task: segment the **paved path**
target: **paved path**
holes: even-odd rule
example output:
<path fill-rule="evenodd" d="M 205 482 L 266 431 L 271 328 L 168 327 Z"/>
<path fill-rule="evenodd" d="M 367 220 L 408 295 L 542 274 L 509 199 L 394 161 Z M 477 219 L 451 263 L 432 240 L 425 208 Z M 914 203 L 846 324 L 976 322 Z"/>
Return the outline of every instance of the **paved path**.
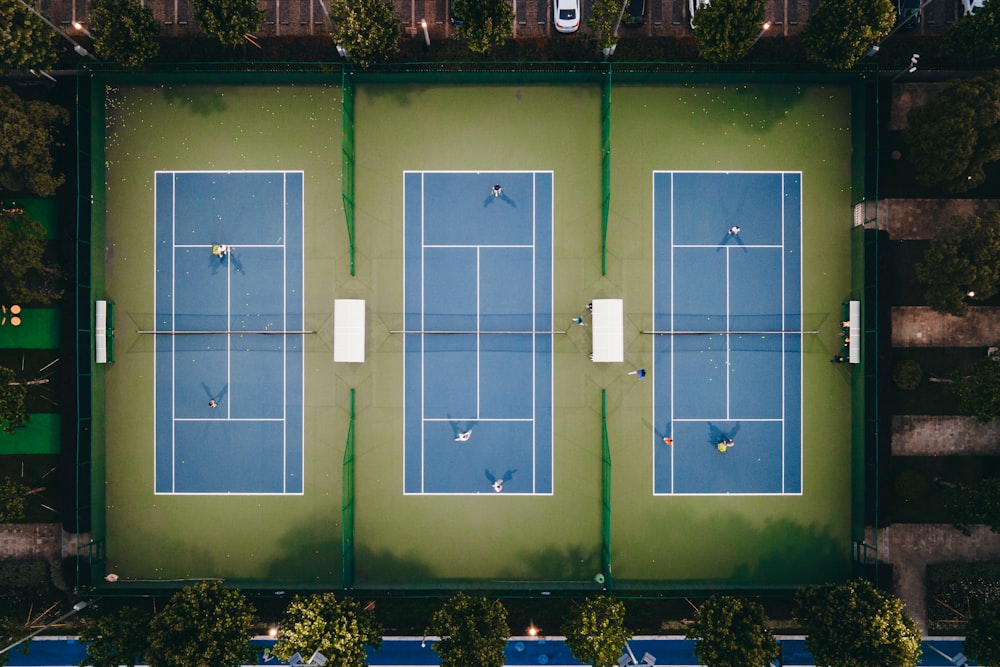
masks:
<path fill-rule="evenodd" d="M 966 316 L 960 317 L 939 313 L 928 307 L 893 307 L 891 311 L 892 347 L 988 347 L 1000 344 L 1000 307 L 969 307 Z"/>
<path fill-rule="evenodd" d="M 1000 560 L 1000 534 L 994 533 L 986 526 L 974 526 L 971 536 L 965 536 L 952 526 L 939 524 L 893 524 L 879 530 L 878 539 L 879 561 L 893 564 L 895 592 L 905 602 L 907 611 L 916 622 L 922 633 L 926 635 L 927 619 L 925 574 L 928 563 L 957 562 L 984 562 Z"/>
<path fill-rule="evenodd" d="M 921 240 L 933 238 L 940 228 L 956 216 L 964 216 L 981 215 L 988 211 L 1000 209 L 1000 200 L 992 199 L 883 199 L 878 201 L 877 211 L 879 228 L 885 230 L 893 240 Z"/>
<path fill-rule="evenodd" d="M 47 560 L 55 560 L 75 554 L 77 541 L 75 535 L 64 531 L 60 523 L 30 523 L 24 524 L 0 523 L 0 559 Z M 80 544 L 85 544 L 90 541 L 89 533 L 82 536 Z"/>
<path fill-rule="evenodd" d="M 1000 418 L 987 425 L 980 424 L 975 417 L 953 416 L 929 416 L 895 415 L 892 420 L 891 452 L 893 456 L 919 456 L 984 455 L 993 456 L 1000 455 Z"/>

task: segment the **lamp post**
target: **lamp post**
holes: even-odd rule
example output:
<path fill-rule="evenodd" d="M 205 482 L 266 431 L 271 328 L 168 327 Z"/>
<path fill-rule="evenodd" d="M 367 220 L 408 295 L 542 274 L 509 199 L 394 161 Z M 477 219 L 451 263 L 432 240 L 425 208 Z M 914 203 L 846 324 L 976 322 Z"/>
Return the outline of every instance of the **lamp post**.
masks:
<path fill-rule="evenodd" d="M 423 32 L 425 43 L 428 47 L 431 44 L 428 29 L 428 25 L 426 19 L 421 19 L 420 25 L 421 25 Z"/>
<path fill-rule="evenodd" d="M 88 57 L 96 61 L 96 58 L 91 54 L 85 48 L 56 26 L 46 17 L 38 11 L 30 4 L 22 0 L 18 0 L 21 4 L 52 28 L 55 32 L 63 37 L 73 45 L 73 51 L 82 57 Z"/>
<path fill-rule="evenodd" d="M 891 79 L 890 83 L 895 82 L 898 78 L 904 74 L 912 74 L 918 69 L 917 65 L 921 54 L 913 53 L 911 57 L 908 69 L 902 71 L 897 74 Z"/>
<path fill-rule="evenodd" d="M 76 603 L 70 611 L 58 617 L 46 625 L 38 629 L 21 639 L 0 650 L 0 655 L 5 653 L 23 643 L 31 639 L 42 632 L 56 624 L 75 614 L 88 606 L 89 602 L 85 601 L 81 601 Z"/>
<path fill-rule="evenodd" d="M 81 22 L 77 21 L 73 21 L 71 25 L 72 25 L 75 30 L 84 34 L 89 38 L 93 39 L 93 37 L 89 31 Z"/>
<path fill-rule="evenodd" d="M 613 43 L 608 47 L 603 49 L 602 51 L 606 59 L 612 55 L 613 55 L 616 49 L 618 32 L 629 0 L 623 0 L 623 1 L 614 30 L 612 32 Z"/>

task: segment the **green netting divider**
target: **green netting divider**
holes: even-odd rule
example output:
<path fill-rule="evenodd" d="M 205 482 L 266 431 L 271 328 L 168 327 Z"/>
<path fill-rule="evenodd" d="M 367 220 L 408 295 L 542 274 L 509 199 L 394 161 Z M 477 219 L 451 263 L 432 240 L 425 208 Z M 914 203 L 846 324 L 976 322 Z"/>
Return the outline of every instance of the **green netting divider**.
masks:
<path fill-rule="evenodd" d="M 355 212 L 354 208 L 355 146 L 354 121 L 354 84 L 351 73 L 345 68 L 342 73 L 342 199 L 348 234 L 350 263 L 350 275 L 355 276 Z"/>
<path fill-rule="evenodd" d="M 605 586 L 610 589 L 612 585 L 611 568 L 611 458 L 607 424 L 606 390 L 602 390 L 602 571 L 605 581 Z"/>
<path fill-rule="evenodd" d="M 602 242 L 602 265 L 601 269 L 602 275 L 606 275 L 607 261 L 607 236 L 611 190 L 611 112 L 612 70 L 610 64 L 602 80 L 602 178 L 602 232 L 601 236 Z"/>
<path fill-rule="evenodd" d="M 354 487 L 354 444 L 355 422 L 355 391 L 353 387 L 350 391 L 350 410 L 349 425 L 343 462 L 342 499 L 342 577 L 344 589 L 353 587 L 354 569 L 354 526 L 355 510 Z"/>

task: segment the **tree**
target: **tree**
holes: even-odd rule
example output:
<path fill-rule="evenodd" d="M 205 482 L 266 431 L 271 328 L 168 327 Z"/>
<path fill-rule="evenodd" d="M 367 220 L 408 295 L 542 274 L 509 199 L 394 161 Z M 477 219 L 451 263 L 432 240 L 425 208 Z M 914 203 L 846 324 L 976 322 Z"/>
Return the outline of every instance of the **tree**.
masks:
<path fill-rule="evenodd" d="M 456 31 L 457 37 L 467 42 L 470 50 L 480 53 L 487 53 L 495 47 L 503 44 L 506 39 L 511 36 L 514 16 L 510 0 L 453 0 L 453 13 L 462 20 Z"/>
<path fill-rule="evenodd" d="M 33 68 L 50 69 L 56 62 L 58 57 L 55 46 L 55 35 L 52 29 L 18 0 L 0 0 L 0 73 L 15 70 L 26 71 Z M 8 93 L 0 90 L 0 99 Z"/>
<path fill-rule="evenodd" d="M 693 31 L 700 55 L 711 62 L 730 62 L 739 60 L 745 56 L 763 34 L 763 23 L 765 18 L 766 0 L 714 0 L 709 4 L 702 7 L 697 12 L 698 22 Z"/>
<path fill-rule="evenodd" d="M 943 53 L 968 62 L 973 62 L 1000 57 L 1000 3 L 988 2 L 973 14 L 961 17 L 944 33 Z"/>
<path fill-rule="evenodd" d="M 971 526 L 979 524 L 988 525 L 992 531 L 1000 533 L 1000 478 L 986 478 L 974 484 L 960 483 L 956 485 L 955 490 L 948 504 L 948 510 L 955 521 L 954 526 L 967 536 L 971 534 Z"/>
<path fill-rule="evenodd" d="M 5 477 L 0 480 L 0 523 L 12 522 L 24 519 L 27 497 L 45 491 L 44 487 L 32 489 L 28 486 L 12 479 Z"/>
<path fill-rule="evenodd" d="M 884 595 L 865 580 L 854 580 L 842 585 L 828 584 L 799 589 L 796 595 L 796 616 L 801 619 L 807 634 L 806 649 L 812 653 L 816 664 L 831 667 L 868 667 L 872 665 L 899 667 L 914 667 L 921 656 L 921 637 L 914 621 L 906 614 L 903 603 L 897 598 Z"/>
<path fill-rule="evenodd" d="M 25 409 L 25 400 L 27 396 L 27 388 L 23 383 L 19 382 L 14 371 L 4 367 L 0 367 L 0 428 L 4 432 L 12 435 L 16 433 L 16 429 L 23 427 L 30 418 Z"/>
<path fill-rule="evenodd" d="M 510 633 L 506 610 L 501 601 L 469 596 L 463 593 L 458 593 L 447 601 L 442 608 L 435 612 L 425 634 L 442 638 L 433 644 L 433 648 L 440 658 L 441 667 L 466 667 L 473 665 L 480 667 L 502 667 L 505 662 L 505 650 Z"/>
<path fill-rule="evenodd" d="M 225 588 L 220 580 L 186 586 L 172 596 L 166 607 L 154 617 L 151 623 L 146 657 L 151 667 L 174 667 L 188 664 L 192 667 L 236 667 L 256 661 L 256 651 L 249 643 L 254 631 L 256 611 L 240 591 Z"/>
<path fill-rule="evenodd" d="M 0 134 L 0 190 L 25 193 L 50 198 L 64 181 L 63 175 L 53 175 L 53 159 L 49 149 L 55 142 L 55 130 L 68 122 L 68 112 L 61 107 L 40 101 L 25 102 L 7 86 L 0 86 L 0 126 L 3 130 Z"/>
<path fill-rule="evenodd" d="M 20 639 L 28 632 L 22 625 L 14 621 L 12 617 L 4 614 L 0 614 L 0 644 L 7 646 Z M 11 652 L 9 651 L 0 655 L 0 667 L 6 665 L 7 661 L 10 656 Z M 26 646 L 27 642 L 21 645 Z"/>
<path fill-rule="evenodd" d="M 330 16 L 334 25 L 333 40 L 348 50 L 352 61 L 366 68 L 376 61 L 384 61 L 399 50 L 400 24 L 393 14 L 393 5 L 382 0 L 351 0 L 349 5 L 347 0 L 332 0 L 330 7 Z"/>
<path fill-rule="evenodd" d="M 991 600 L 975 606 L 966 624 L 963 650 L 967 657 L 982 665 L 1000 665 L 1000 600 Z"/>
<path fill-rule="evenodd" d="M 132 667 L 141 662 L 147 651 L 149 630 L 152 618 L 150 614 L 136 608 L 127 606 L 93 620 L 86 625 L 80 635 L 80 641 L 86 644 L 86 656 L 81 663 L 81 667 L 87 666 L 100 667 L 118 667 L 122 665 Z"/>
<path fill-rule="evenodd" d="M 592 17 L 587 19 L 587 24 L 597 37 L 599 47 L 606 52 L 618 43 L 618 37 L 615 31 L 623 12 L 623 0 L 594 0 L 592 8 Z"/>
<path fill-rule="evenodd" d="M 809 59 L 835 69 L 848 69 L 872 47 L 889 34 L 896 19 L 896 8 L 891 0 L 824 0 L 816 11 L 809 16 L 802 34 L 802 42 Z"/>
<path fill-rule="evenodd" d="M 1000 416 L 1000 355 L 995 354 L 977 359 L 967 369 L 957 372 L 949 389 L 958 396 L 963 413 L 975 416 L 980 423 L 987 424 Z"/>
<path fill-rule="evenodd" d="M 1000 68 L 977 78 L 950 81 L 936 97 L 925 105 L 912 108 L 908 115 L 908 126 L 904 132 L 909 158 L 915 169 L 915 180 L 924 187 L 940 187 L 947 193 L 955 194 L 969 191 L 985 182 L 984 165 L 1000 159 Z"/>
<path fill-rule="evenodd" d="M 263 20 L 263 12 L 259 10 L 256 0 L 191 0 L 195 17 L 205 35 L 216 38 L 224 45 L 236 46 L 242 44 L 247 37 L 255 33 Z"/>
<path fill-rule="evenodd" d="M 924 261 L 914 267 L 919 280 L 927 286 L 925 297 L 929 306 L 940 312 L 960 316 L 965 315 L 967 299 L 988 300 L 1000 290 L 1000 211 L 989 211 L 984 216 L 955 217 L 938 231 L 925 252 Z"/>
<path fill-rule="evenodd" d="M 59 299 L 63 292 L 62 282 L 63 276 L 59 265 L 46 260 L 44 256 L 46 246 L 44 226 L 25 215 L 22 209 L 0 209 L 0 247 L 4 250 L 0 255 L 0 296 L 5 304 L 32 302 L 43 304 L 48 304 Z"/>
<path fill-rule="evenodd" d="M 686 637 L 696 641 L 694 652 L 700 662 L 709 667 L 763 667 L 779 657 L 780 647 L 768 628 L 763 606 L 754 601 L 722 595 L 709 597 L 698 609 Z"/>
<path fill-rule="evenodd" d="M 158 54 L 159 48 L 158 38 L 160 31 L 160 23 L 155 18 L 151 9 L 133 0 L 91 0 L 91 32 L 94 38 L 94 49 L 104 58 L 117 62 L 125 67 L 133 69 L 139 68 Z"/>
<path fill-rule="evenodd" d="M 625 627 L 625 606 L 623 602 L 607 596 L 599 595 L 572 604 L 561 630 L 574 657 L 581 662 L 598 667 L 609 667 L 616 665 L 624 650 L 625 644 L 631 634 Z"/>
<path fill-rule="evenodd" d="M 328 667 L 352 667 L 366 664 L 366 645 L 377 649 L 381 644 L 383 628 L 377 621 L 373 612 L 364 608 L 350 597 L 340 600 L 332 593 L 314 595 L 308 598 L 295 597 L 289 605 L 286 614 L 286 620 L 282 621 L 279 639 L 273 650 L 274 655 L 286 661 L 295 653 L 310 655 L 315 651 L 320 651 L 326 658 Z"/>

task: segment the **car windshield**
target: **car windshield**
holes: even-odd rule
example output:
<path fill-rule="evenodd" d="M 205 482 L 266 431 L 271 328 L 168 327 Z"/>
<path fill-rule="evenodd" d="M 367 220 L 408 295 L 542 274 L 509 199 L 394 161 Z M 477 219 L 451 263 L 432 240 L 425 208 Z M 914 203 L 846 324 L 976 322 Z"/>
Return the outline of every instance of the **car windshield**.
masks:
<path fill-rule="evenodd" d="M 571 8 L 564 8 L 559 10 L 559 18 L 562 20 L 571 20 L 575 18 L 576 14 L 575 9 Z"/>

